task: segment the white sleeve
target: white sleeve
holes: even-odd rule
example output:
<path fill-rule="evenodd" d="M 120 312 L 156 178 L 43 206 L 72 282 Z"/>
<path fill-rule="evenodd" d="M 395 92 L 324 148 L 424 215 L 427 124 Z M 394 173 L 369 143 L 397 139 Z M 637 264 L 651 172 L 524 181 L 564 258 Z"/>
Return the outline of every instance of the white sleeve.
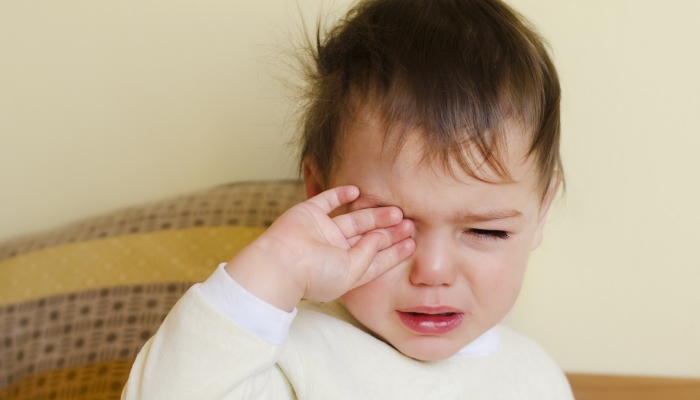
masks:
<path fill-rule="evenodd" d="M 198 400 L 294 399 L 293 388 L 286 377 L 276 365 L 285 348 L 285 344 L 273 345 L 232 321 L 206 299 L 200 289 L 203 284 L 195 284 L 182 296 L 170 311 L 154 336 L 146 342 L 134 362 L 127 382 L 122 392 L 122 400 Z"/>
<path fill-rule="evenodd" d="M 292 322 L 297 312 L 296 307 L 291 313 L 281 310 L 260 299 L 246 290 L 227 274 L 224 268 L 227 264 L 222 262 L 216 270 L 199 288 L 202 294 L 209 303 L 228 318 L 249 332 L 273 345 L 279 345 L 285 340 Z"/>

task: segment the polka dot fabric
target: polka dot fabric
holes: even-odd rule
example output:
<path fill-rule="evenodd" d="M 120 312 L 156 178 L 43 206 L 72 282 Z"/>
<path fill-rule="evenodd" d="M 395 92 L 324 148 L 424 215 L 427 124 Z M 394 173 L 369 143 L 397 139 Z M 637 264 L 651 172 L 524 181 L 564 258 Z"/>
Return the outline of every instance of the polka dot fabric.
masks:
<path fill-rule="evenodd" d="M 0 243 L 0 261 L 27 253 L 63 244 L 82 242 L 130 234 L 156 231 L 184 229 L 193 227 L 238 226 L 267 227 L 282 213 L 292 205 L 305 200 L 303 185 L 298 181 L 273 181 L 269 182 L 259 182 L 237 183 L 145 205 L 132 207 L 81 221 L 56 230 L 23 237 Z"/>
<path fill-rule="evenodd" d="M 0 283 L 0 304 L 26 300 L 42 296 L 121 284 L 169 282 L 174 281 L 200 281 L 206 279 L 220 262 L 226 261 L 262 233 L 265 228 L 235 226 L 231 227 L 204 227 L 165 231 L 146 232 L 84 242 L 59 245 L 1 261 L 0 268 L 4 279 Z"/>
<path fill-rule="evenodd" d="M 115 287 L 53 296 L 0 308 L 0 336 L 3 348 L 0 369 L 0 387 L 6 387 L 31 375 L 59 369 L 69 369 L 87 364 L 118 360 L 133 360 L 142 346 L 156 332 L 169 310 L 193 283 L 163 283 L 158 284 Z"/>
<path fill-rule="evenodd" d="M 73 400 L 77 399 L 104 400 L 120 400 L 122 390 L 126 382 L 133 360 L 112 360 L 106 362 L 92 363 L 70 368 L 58 369 L 40 373 L 36 373 L 4 390 L 0 390 L 0 399 L 12 399 L 19 400 L 40 399 Z"/>
<path fill-rule="evenodd" d="M 57 399 L 119 399 L 133 361 L 141 347 L 156 331 L 171 308 L 191 285 L 207 278 L 219 262 L 227 260 L 258 235 L 288 208 L 304 199 L 302 183 L 296 181 L 240 183 L 99 216 L 57 230 L 0 243 L 0 387 L 0 400 Z"/>

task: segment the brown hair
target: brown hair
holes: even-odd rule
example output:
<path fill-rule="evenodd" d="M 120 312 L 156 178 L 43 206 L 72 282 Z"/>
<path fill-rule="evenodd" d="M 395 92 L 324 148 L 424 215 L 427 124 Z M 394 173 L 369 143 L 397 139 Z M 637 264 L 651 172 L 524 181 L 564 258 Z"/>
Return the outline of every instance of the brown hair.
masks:
<path fill-rule="evenodd" d="M 301 161 L 309 157 L 316 165 L 326 187 L 338 156 L 339 138 L 361 105 L 369 102 L 380 112 L 387 131 L 400 126 L 403 132 L 417 128 L 424 134 L 426 149 L 425 158 L 439 160 L 445 167 L 454 162 L 469 175 L 482 180 L 475 172 L 483 162 L 503 179 L 511 180 L 503 160 L 506 125 L 514 123 L 530 135 L 529 155 L 534 155 L 539 172 L 539 182 L 544 196 L 555 171 L 562 171 L 559 149 L 560 125 L 560 89 L 558 77 L 541 38 L 518 13 L 499 0 L 368 0 L 357 3 L 336 26 L 323 33 L 318 22 L 315 40 L 307 40 L 305 72 L 307 83 L 303 113 L 300 123 L 301 137 Z"/>

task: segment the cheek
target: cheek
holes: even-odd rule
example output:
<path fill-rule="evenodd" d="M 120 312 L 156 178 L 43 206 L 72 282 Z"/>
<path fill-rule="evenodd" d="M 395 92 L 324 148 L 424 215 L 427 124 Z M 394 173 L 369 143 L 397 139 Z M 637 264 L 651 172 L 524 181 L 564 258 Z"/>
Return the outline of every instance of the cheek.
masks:
<path fill-rule="evenodd" d="M 392 309 L 393 300 L 394 294 L 393 289 L 398 287 L 391 278 L 391 271 L 390 271 L 364 285 L 349 291 L 342 296 L 343 301 L 350 312 L 355 318 L 366 326 L 371 327 L 373 320 L 386 318 L 383 315 Z"/>
<path fill-rule="evenodd" d="M 490 299 L 499 302 L 509 302 L 514 301 L 518 294 L 522 285 L 529 252 L 524 248 L 522 243 L 513 243 L 509 248 L 494 254 L 484 255 L 470 278 L 475 296 L 483 300 Z"/>

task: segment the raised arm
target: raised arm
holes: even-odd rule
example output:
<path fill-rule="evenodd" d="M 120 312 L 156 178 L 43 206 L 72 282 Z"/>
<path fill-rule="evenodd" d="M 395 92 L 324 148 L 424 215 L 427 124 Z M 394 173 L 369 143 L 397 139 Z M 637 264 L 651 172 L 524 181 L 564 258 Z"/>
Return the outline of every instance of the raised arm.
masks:
<path fill-rule="evenodd" d="M 193 286 L 174 307 L 154 337 L 150 339 L 138 355 L 122 395 L 122 400 L 153 399 L 192 399 L 293 398 L 293 391 L 283 374 L 275 365 L 283 350 L 283 344 L 279 337 L 279 321 L 271 321 L 270 326 L 277 326 L 277 333 L 264 331 L 266 323 L 252 327 L 246 322 L 260 317 L 285 319 L 302 298 L 320 301 L 333 300 L 349 290 L 373 279 L 411 255 L 416 245 L 410 237 L 414 230 L 413 222 L 403 219 L 402 211 L 394 206 L 360 210 L 331 218 L 327 215 L 336 208 L 353 201 L 360 195 L 355 186 L 344 186 L 327 191 L 288 210 L 262 235 L 233 258 L 225 267 L 225 271 L 239 289 L 233 302 L 233 311 L 228 312 L 212 301 L 211 278 L 207 282 Z M 271 312 L 254 312 L 254 307 L 269 307 Z"/>
<path fill-rule="evenodd" d="M 415 243 L 410 237 L 414 229 L 412 221 L 404 219 L 401 210 L 396 207 L 369 208 L 329 218 L 328 214 L 340 206 L 351 202 L 358 198 L 360 192 L 356 186 L 342 186 L 324 192 L 288 210 L 262 235 L 237 255 L 226 267 L 228 274 L 242 286 L 258 297 L 283 310 L 291 311 L 302 298 L 317 301 L 329 301 L 339 297 L 351 289 L 368 282 L 410 256 L 415 248 Z"/>

